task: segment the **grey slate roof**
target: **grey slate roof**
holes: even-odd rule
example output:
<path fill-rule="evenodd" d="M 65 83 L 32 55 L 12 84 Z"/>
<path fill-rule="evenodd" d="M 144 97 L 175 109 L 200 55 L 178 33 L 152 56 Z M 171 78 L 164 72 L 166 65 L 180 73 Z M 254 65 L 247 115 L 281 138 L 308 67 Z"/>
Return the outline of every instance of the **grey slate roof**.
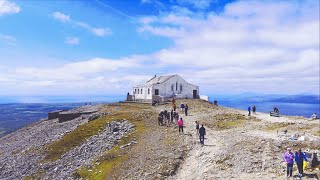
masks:
<path fill-rule="evenodd" d="M 148 81 L 147 82 L 146 84 L 150 85 L 154 84 L 163 83 L 168 80 L 172 77 L 176 76 L 174 75 L 169 75 L 167 76 L 158 76 L 154 77 Z"/>

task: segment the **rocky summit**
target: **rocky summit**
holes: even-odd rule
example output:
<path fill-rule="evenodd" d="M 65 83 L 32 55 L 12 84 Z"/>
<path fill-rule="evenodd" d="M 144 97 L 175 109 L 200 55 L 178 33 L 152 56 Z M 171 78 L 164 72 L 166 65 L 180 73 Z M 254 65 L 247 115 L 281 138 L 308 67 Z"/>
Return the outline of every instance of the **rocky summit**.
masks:
<path fill-rule="evenodd" d="M 165 110 L 170 111 L 172 107 L 170 103 L 157 106 L 139 103 L 119 103 L 85 106 L 68 111 L 58 112 L 47 119 L 43 119 L 37 122 L 5 136 L 0 139 L 0 179 L 120 179 L 184 179 L 283 179 L 285 175 L 285 167 L 282 156 L 286 148 L 290 147 L 295 151 L 300 147 L 306 154 L 310 162 L 305 169 L 304 179 L 316 179 L 320 178 L 319 163 L 320 134 L 318 121 L 299 117 L 290 117 L 286 116 L 272 117 L 268 114 L 259 112 L 250 116 L 245 111 L 217 106 L 201 100 L 180 99 L 177 104 L 183 103 L 189 106 L 188 116 L 178 109 L 179 116 L 184 120 L 184 133 L 179 133 L 175 120 L 167 122 L 166 118 L 162 124 L 158 124 L 158 113 Z M 206 129 L 204 145 L 200 144 L 197 132 L 195 128 L 195 121 L 199 121 Z M 59 120 L 59 112 L 64 116 L 72 114 L 75 118 L 64 121 Z M 297 175 L 297 168 L 294 164 L 294 174 Z"/>

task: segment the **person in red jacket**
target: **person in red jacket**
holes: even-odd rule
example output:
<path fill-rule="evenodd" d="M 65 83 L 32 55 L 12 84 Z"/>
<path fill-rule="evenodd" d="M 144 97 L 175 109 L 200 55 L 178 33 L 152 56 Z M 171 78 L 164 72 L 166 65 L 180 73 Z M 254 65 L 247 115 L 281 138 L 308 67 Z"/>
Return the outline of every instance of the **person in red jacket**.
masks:
<path fill-rule="evenodd" d="M 184 133 L 183 130 L 183 121 L 181 117 L 179 121 L 178 119 L 177 125 L 178 123 L 179 131 L 179 135 L 181 130 L 182 133 Z"/>

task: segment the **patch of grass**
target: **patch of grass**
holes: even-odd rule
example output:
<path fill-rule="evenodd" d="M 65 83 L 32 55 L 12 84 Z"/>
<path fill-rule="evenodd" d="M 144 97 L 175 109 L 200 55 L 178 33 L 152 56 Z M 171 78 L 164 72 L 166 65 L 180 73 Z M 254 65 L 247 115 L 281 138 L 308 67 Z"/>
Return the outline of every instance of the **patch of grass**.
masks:
<path fill-rule="evenodd" d="M 233 114 L 228 113 L 224 114 L 219 114 L 212 117 L 208 120 L 204 120 L 203 124 L 204 124 L 210 128 L 212 128 L 218 130 L 224 130 L 238 127 L 242 127 L 247 122 L 247 118 L 245 116 L 238 114 Z"/>
<path fill-rule="evenodd" d="M 75 174 L 76 177 L 80 177 L 84 179 L 107 179 L 113 175 L 121 169 L 122 165 L 129 157 L 130 149 L 135 145 L 132 145 L 129 147 L 121 149 L 121 146 L 133 141 L 133 138 L 137 140 L 139 145 L 139 138 L 150 131 L 146 126 L 146 123 L 141 119 L 147 120 L 152 117 L 156 117 L 156 114 L 146 107 L 144 113 L 138 114 L 142 110 L 133 106 L 128 105 L 118 113 L 123 116 L 127 116 L 126 120 L 128 120 L 135 125 L 135 131 L 126 137 L 123 137 L 120 141 L 118 145 L 114 146 L 111 150 L 107 152 L 95 161 L 101 163 L 91 168 L 87 167 L 83 167 L 77 170 Z"/>
<path fill-rule="evenodd" d="M 111 116 L 104 116 L 106 117 L 101 117 L 96 120 L 88 122 L 88 123 L 81 125 L 78 127 L 73 131 L 67 134 L 61 139 L 52 143 L 51 144 L 47 146 L 47 154 L 45 158 L 44 157 L 44 162 L 57 160 L 58 159 L 65 153 L 77 146 L 81 144 L 83 142 L 88 138 L 99 133 L 101 131 L 106 127 L 106 124 L 112 120 Z"/>
<path fill-rule="evenodd" d="M 39 170 L 39 171 L 31 175 L 23 177 L 23 180 L 38 180 L 42 179 L 45 173 L 43 170 Z"/>
<path fill-rule="evenodd" d="M 114 109 L 114 111 L 110 108 L 111 113 L 110 115 L 104 116 L 97 119 L 81 125 L 79 126 L 73 131 L 67 134 L 61 139 L 50 144 L 46 147 L 47 153 L 43 161 L 43 162 L 54 161 L 58 159 L 65 153 L 74 148 L 78 146 L 82 143 L 88 138 L 94 135 L 98 134 L 105 129 L 106 125 L 111 121 L 116 121 L 125 119 L 128 120 L 133 120 L 136 115 L 132 112 L 146 108 L 147 107 L 141 106 L 136 106 L 123 104 L 118 106 L 118 109 Z M 104 108 L 109 109 L 109 105 Z M 105 111 L 107 110 L 102 110 Z"/>
<path fill-rule="evenodd" d="M 265 125 L 267 126 L 263 128 L 263 130 L 268 131 L 272 131 L 277 130 L 288 127 L 290 125 L 295 124 L 293 123 L 280 123 L 276 122 L 278 123 L 271 123 L 267 125 Z"/>

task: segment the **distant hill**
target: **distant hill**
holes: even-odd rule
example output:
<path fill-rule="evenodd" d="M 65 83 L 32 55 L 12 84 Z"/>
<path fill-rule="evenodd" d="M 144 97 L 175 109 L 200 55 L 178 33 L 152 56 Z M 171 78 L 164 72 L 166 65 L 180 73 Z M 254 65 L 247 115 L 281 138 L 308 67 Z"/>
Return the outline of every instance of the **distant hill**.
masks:
<path fill-rule="evenodd" d="M 279 98 L 273 98 L 266 101 L 271 102 L 276 102 L 293 103 L 297 103 L 314 104 L 320 104 L 320 96 L 312 95 L 289 95 L 291 96 L 287 96 Z"/>

